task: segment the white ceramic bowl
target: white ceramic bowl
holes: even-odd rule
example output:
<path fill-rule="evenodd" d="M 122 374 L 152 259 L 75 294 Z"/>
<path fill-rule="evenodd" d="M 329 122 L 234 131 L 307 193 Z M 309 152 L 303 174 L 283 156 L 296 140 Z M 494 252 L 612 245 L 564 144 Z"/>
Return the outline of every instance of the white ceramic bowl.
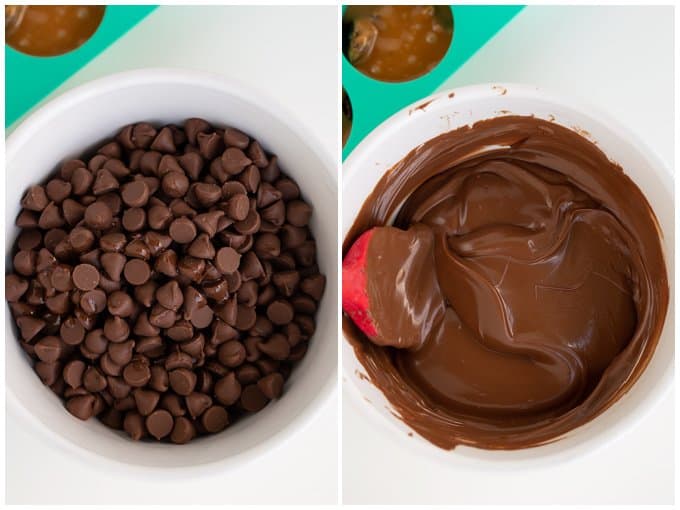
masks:
<path fill-rule="evenodd" d="M 155 468 L 186 475 L 191 471 L 216 472 L 216 464 L 233 466 L 268 451 L 302 428 L 314 415 L 331 392 L 336 382 L 337 358 L 337 206 L 336 165 L 331 156 L 322 152 L 316 138 L 296 122 L 294 115 L 261 93 L 216 76 L 191 71 L 151 69 L 116 74 L 73 89 L 45 105 L 20 125 L 7 141 L 6 164 L 6 246 L 9 252 L 17 234 L 14 220 L 19 211 L 19 199 L 30 184 L 40 182 L 64 159 L 75 157 L 115 133 L 124 125 L 143 120 L 155 123 L 181 122 L 188 117 L 201 117 L 218 125 L 231 125 L 241 129 L 259 140 L 265 149 L 278 154 L 281 168 L 299 182 L 304 197 L 315 207 L 311 225 L 317 241 L 319 266 L 327 278 L 327 288 L 317 316 L 317 329 L 306 356 L 292 373 L 283 396 L 252 417 L 239 421 L 221 434 L 198 439 L 182 446 L 131 441 L 121 433 L 115 433 L 94 419 L 84 423 L 68 414 L 60 401 L 35 375 L 17 341 L 9 311 L 6 315 L 7 396 L 9 412 L 19 414 L 39 434 L 62 446 L 68 454 L 76 452 L 125 464 L 126 472 L 136 467 Z"/>
<path fill-rule="evenodd" d="M 671 287 L 673 282 L 674 216 L 673 179 L 658 158 L 615 121 L 587 106 L 580 105 L 530 86 L 485 84 L 465 87 L 437 94 L 417 102 L 394 115 L 372 132 L 351 154 L 343 166 L 343 194 L 342 229 L 344 238 L 361 206 L 383 174 L 415 147 L 440 134 L 477 121 L 502 115 L 533 115 L 574 129 L 593 141 L 613 160 L 618 162 L 644 193 L 655 211 L 664 235 L 663 242 Z M 489 451 L 466 447 L 459 447 L 450 452 L 437 448 L 416 434 L 408 435 L 409 428 L 393 415 L 391 406 L 382 393 L 362 376 L 365 372 L 347 341 L 343 341 L 342 354 L 345 391 L 354 407 L 371 419 L 380 430 L 390 430 L 400 443 L 414 449 L 414 454 L 433 456 L 449 463 L 453 460 L 486 469 L 493 467 L 513 468 L 571 459 L 593 451 L 632 427 L 661 399 L 672 386 L 674 348 L 673 327 L 674 315 L 672 287 L 666 323 L 655 353 L 648 367 L 630 391 L 608 410 L 589 423 L 570 432 L 554 443 L 536 448 L 513 451 Z"/>

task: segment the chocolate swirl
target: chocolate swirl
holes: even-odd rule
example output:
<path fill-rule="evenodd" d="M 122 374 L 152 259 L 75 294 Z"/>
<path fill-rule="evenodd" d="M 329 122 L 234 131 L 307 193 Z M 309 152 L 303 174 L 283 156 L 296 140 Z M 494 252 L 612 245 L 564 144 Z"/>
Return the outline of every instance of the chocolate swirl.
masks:
<path fill-rule="evenodd" d="M 389 224 L 409 232 L 419 246 L 431 246 L 429 253 L 408 258 L 389 248 L 389 234 L 376 235 L 368 254 L 369 295 L 385 318 L 415 301 L 438 314 L 428 314 L 400 334 L 416 347 L 398 349 L 371 344 L 344 316 L 343 329 L 372 382 L 383 392 L 403 421 L 431 442 L 447 450 L 461 444 L 491 449 L 518 449 L 547 443 L 598 416 L 628 391 L 646 367 L 656 347 L 666 315 L 669 290 L 658 225 L 652 210 L 639 188 L 591 142 L 567 128 L 535 118 L 510 116 L 487 120 L 438 136 L 412 151 L 382 178 L 363 206 L 345 240 L 344 252 L 365 229 Z M 424 284 L 408 280 L 402 287 L 409 292 L 394 292 L 394 279 L 370 279 L 374 272 L 412 274 L 405 263 L 422 263 L 423 257 L 432 257 L 431 270 L 437 285 L 417 271 Z"/>

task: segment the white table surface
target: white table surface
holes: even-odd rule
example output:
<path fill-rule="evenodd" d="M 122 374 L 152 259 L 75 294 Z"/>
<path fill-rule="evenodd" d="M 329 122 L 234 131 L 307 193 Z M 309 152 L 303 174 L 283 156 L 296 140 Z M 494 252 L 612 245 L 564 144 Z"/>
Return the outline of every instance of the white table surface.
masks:
<path fill-rule="evenodd" d="M 56 93 L 98 77 L 122 70 L 145 67 L 182 67 L 209 71 L 235 77 L 266 91 L 296 113 L 300 121 L 316 134 L 324 149 L 333 157 L 337 157 L 339 115 L 337 49 L 338 32 L 337 7 L 294 8 L 192 7 L 162 7 L 153 13 L 63 85 Z M 134 479 L 86 464 L 81 458 L 69 457 L 27 430 L 18 418 L 9 413 L 6 422 L 7 503 L 104 503 L 108 504 L 147 503 L 223 504 L 244 503 L 335 503 L 338 496 L 338 396 L 336 391 L 326 404 L 315 421 L 271 454 L 237 470 L 215 474 L 214 478 L 185 480 Z"/>
<path fill-rule="evenodd" d="M 529 83 L 590 101 L 628 126 L 662 158 L 670 172 L 674 170 L 674 104 L 673 7 L 654 8 L 528 7 L 445 83 L 445 88 L 477 83 L 498 82 Z M 414 456 L 390 435 L 382 434 L 357 406 L 368 405 L 355 401 L 346 389 L 343 393 L 343 502 L 348 503 L 462 503 L 523 504 L 672 503 L 674 492 L 674 398 L 672 391 L 639 426 L 614 443 L 584 460 L 540 470 L 515 472 L 475 472 Z"/>

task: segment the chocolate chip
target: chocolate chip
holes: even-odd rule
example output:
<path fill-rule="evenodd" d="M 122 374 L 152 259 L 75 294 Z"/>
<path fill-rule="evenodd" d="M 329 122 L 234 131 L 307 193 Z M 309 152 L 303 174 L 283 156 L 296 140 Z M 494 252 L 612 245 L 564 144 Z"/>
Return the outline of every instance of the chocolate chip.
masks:
<path fill-rule="evenodd" d="M 201 423 L 206 430 L 211 433 L 216 433 L 221 431 L 229 425 L 228 413 L 224 407 L 214 405 L 207 409 L 201 416 Z"/>
<path fill-rule="evenodd" d="M 257 386 L 268 399 L 276 399 L 280 397 L 283 391 L 284 379 L 280 373 L 274 372 L 263 377 L 257 382 Z"/>
<path fill-rule="evenodd" d="M 69 317 L 63 321 L 60 327 L 60 336 L 67 345 L 77 345 L 81 343 L 85 336 L 85 329 L 81 323 L 74 317 Z M 18 319 L 16 323 L 20 323 Z M 22 330 L 22 337 L 23 335 L 23 328 Z M 24 337 L 24 339 L 28 339 Z"/>
<path fill-rule="evenodd" d="M 151 256 L 156 256 L 160 253 L 168 248 L 171 244 L 172 240 L 169 236 L 152 231 L 149 231 L 144 234 L 144 243 L 148 249 Z"/>
<path fill-rule="evenodd" d="M 172 132 L 168 127 L 164 127 L 158 133 L 151 144 L 150 149 L 165 153 L 172 153 L 176 152 L 176 149 Z"/>
<path fill-rule="evenodd" d="M 169 196 L 175 198 L 183 197 L 187 192 L 189 188 L 189 181 L 185 174 L 177 171 L 171 171 L 164 175 L 161 181 L 161 189 Z"/>
<path fill-rule="evenodd" d="M 231 175 L 236 175 L 243 171 L 251 162 L 250 158 L 248 158 L 242 150 L 236 147 L 228 147 L 221 156 L 221 164 L 224 171 Z"/>
<path fill-rule="evenodd" d="M 300 279 L 299 271 L 290 270 L 274 273 L 272 276 L 272 281 L 276 287 L 279 293 L 286 297 L 292 296 L 297 290 Z"/>
<path fill-rule="evenodd" d="M 84 291 L 89 291 L 95 289 L 99 283 L 100 275 L 96 267 L 89 264 L 79 264 L 74 269 L 72 275 L 73 282 L 76 287 L 77 288 Z"/>
<path fill-rule="evenodd" d="M 179 395 L 186 396 L 192 393 L 196 384 L 196 373 L 186 368 L 179 368 L 169 372 L 169 382 L 172 389 Z"/>
<path fill-rule="evenodd" d="M 193 145 L 197 145 L 197 134 L 205 132 L 211 130 L 210 124 L 206 121 L 202 119 L 198 118 L 191 118 L 186 120 L 184 124 L 184 128 L 188 142 Z"/>
<path fill-rule="evenodd" d="M 26 280 L 19 277 L 13 274 L 6 275 L 5 284 L 5 291 L 6 299 L 10 302 L 16 302 L 25 294 L 28 289 L 29 284 Z"/>
<path fill-rule="evenodd" d="M 308 223 L 312 213 L 311 207 L 306 203 L 300 200 L 292 200 L 286 204 L 286 218 L 289 223 L 294 226 L 301 227 L 306 226 Z"/>
<path fill-rule="evenodd" d="M 126 256 L 133 258 L 138 258 L 147 261 L 151 258 L 151 251 L 147 245 L 143 240 L 139 239 L 135 239 L 126 245 L 124 252 Z"/>
<path fill-rule="evenodd" d="M 198 133 L 196 137 L 200 153 L 205 159 L 211 160 L 219 155 L 224 148 L 224 144 L 221 136 L 215 132 L 211 133 Z"/>
<path fill-rule="evenodd" d="M 135 412 L 127 412 L 124 419 L 123 424 L 123 428 L 133 440 L 137 441 L 144 437 L 147 432 L 146 430 L 144 417 L 142 417 L 139 413 Z"/>
<path fill-rule="evenodd" d="M 156 298 L 159 304 L 165 308 L 177 312 L 184 302 L 184 297 L 181 289 L 176 281 L 171 281 L 157 289 L 156 294 Z"/>
<path fill-rule="evenodd" d="M 141 360 L 133 360 L 127 365 L 126 365 L 122 372 L 124 381 L 129 385 L 133 387 L 142 387 L 149 382 L 151 375 L 149 364 Z"/>
<path fill-rule="evenodd" d="M 188 412 L 193 419 L 199 418 L 206 410 L 212 406 L 212 400 L 209 395 L 202 393 L 194 392 L 188 395 L 187 395 L 185 399 Z"/>
<path fill-rule="evenodd" d="M 203 167 L 203 159 L 199 153 L 195 152 L 190 152 L 182 155 L 177 158 L 177 160 L 181 167 L 190 178 L 190 179 L 195 181 L 199 179 L 201 171 Z"/>
<path fill-rule="evenodd" d="M 58 336 L 46 336 L 41 339 L 35 344 L 34 349 L 35 354 L 41 361 L 49 363 L 56 362 L 61 356 L 64 351 L 65 345 Z"/>
<path fill-rule="evenodd" d="M 154 365 L 150 367 L 151 375 L 149 385 L 155 391 L 163 393 L 167 391 L 169 387 L 168 373 L 162 366 L 158 365 Z"/>
<path fill-rule="evenodd" d="M 144 284 L 151 276 L 151 271 L 149 266 L 145 261 L 137 259 L 129 260 L 125 263 L 123 272 L 125 279 L 131 284 L 136 286 Z"/>
<path fill-rule="evenodd" d="M 140 208 L 131 208 L 126 210 L 123 214 L 122 221 L 121 220 L 122 225 L 127 231 L 132 232 L 137 232 L 141 230 L 145 227 L 146 223 L 146 213 L 144 209 Z"/>
<path fill-rule="evenodd" d="M 38 221 L 38 226 L 45 230 L 53 228 L 57 228 L 63 226 L 65 223 L 59 208 L 54 202 L 50 202 L 43 210 L 40 215 Z"/>
<path fill-rule="evenodd" d="M 155 270 L 171 278 L 177 276 L 178 272 L 177 263 L 177 254 L 172 250 L 165 250 L 158 255 L 156 259 Z"/>
<path fill-rule="evenodd" d="M 246 355 L 246 351 L 242 343 L 235 341 L 230 341 L 221 345 L 218 351 L 218 360 L 224 365 L 228 367 L 236 367 L 244 362 Z"/>
<path fill-rule="evenodd" d="M 92 188 L 93 194 L 96 196 L 102 195 L 111 191 L 119 189 L 119 183 L 115 176 L 108 170 L 104 168 L 102 168 L 97 171 Z"/>
<path fill-rule="evenodd" d="M 88 367 L 85 371 L 83 377 L 83 385 L 87 391 L 94 393 L 104 390 L 106 388 L 107 384 L 106 378 L 104 376 L 96 367 Z"/>
<path fill-rule="evenodd" d="M 281 251 L 281 245 L 280 240 L 276 235 L 269 233 L 265 233 L 258 235 L 254 242 L 254 250 L 258 257 L 262 260 L 270 259 L 279 256 Z"/>
<path fill-rule="evenodd" d="M 158 409 L 152 413 L 147 417 L 145 422 L 148 432 L 154 437 L 159 440 L 171 433 L 174 425 L 174 421 L 172 415 L 167 411 L 163 409 Z"/>
<path fill-rule="evenodd" d="M 281 193 L 283 200 L 287 202 L 293 200 L 300 198 L 300 190 L 297 184 L 292 180 L 288 178 L 284 177 L 277 180 L 274 184 L 275 186 Z"/>
<path fill-rule="evenodd" d="M 102 329 L 96 329 L 88 332 L 85 337 L 84 344 L 87 350 L 93 354 L 101 355 L 106 351 L 109 344 L 108 339 L 104 335 Z"/>
<path fill-rule="evenodd" d="M 149 147 L 156 136 L 156 130 L 153 126 L 146 122 L 142 122 L 137 124 L 133 127 L 132 132 L 131 140 L 137 148 L 141 148 L 145 149 Z"/>
<path fill-rule="evenodd" d="M 256 166 L 260 168 L 264 168 L 268 166 L 269 161 L 264 151 L 258 141 L 253 140 L 248 148 L 247 152 L 248 156 Z"/>
<path fill-rule="evenodd" d="M 95 179 L 94 174 L 84 167 L 80 167 L 73 170 L 70 181 L 72 186 L 72 191 L 74 195 L 80 196 L 84 195 L 90 191 Z"/>
<path fill-rule="evenodd" d="M 66 403 L 67 410 L 74 416 L 84 421 L 94 416 L 95 397 L 92 395 L 85 395 L 81 396 L 77 396 L 69 399 Z"/>
<path fill-rule="evenodd" d="M 243 281 L 247 281 L 253 279 L 258 278 L 264 275 L 264 271 L 262 266 L 258 258 L 254 252 L 248 251 L 243 257 L 241 263 L 241 269 L 240 271 Z"/>
<path fill-rule="evenodd" d="M 135 342 L 132 339 L 121 343 L 114 343 L 112 342 L 108 344 L 108 355 L 112 362 L 117 365 L 124 366 L 131 362 L 133 355 L 133 350 L 135 346 Z"/>
<path fill-rule="evenodd" d="M 171 392 L 167 392 L 162 395 L 159 407 L 168 411 L 171 415 L 175 417 L 182 416 L 186 414 L 186 409 L 183 403 L 181 398 L 177 395 Z"/>
<path fill-rule="evenodd" d="M 191 322 L 196 328 L 200 329 L 207 328 L 212 322 L 214 317 L 214 313 L 212 309 L 208 306 L 203 306 L 196 309 L 193 313 L 190 318 Z"/>
<path fill-rule="evenodd" d="M 238 332 L 231 326 L 219 320 L 217 320 L 212 323 L 213 329 L 213 334 L 210 339 L 211 345 L 218 345 L 230 340 L 234 339 L 238 337 Z"/>
<path fill-rule="evenodd" d="M 182 342 L 188 340 L 192 338 L 194 333 L 193 327 L 191 323 L 185 320 L 178 321 L 172 326 L 166 330 L 166 333 L 169 338 L 177 342 Z"/>
<path fill-rule="evenodd" d="M 109 206 L 105 203 L 101 201 L 95 201 L 87 207 L 84 214 L 84 218 L 87 225 L 95 229 L 102 230 L 110 227 L 113 218 L 113 214 Z"/>
<path fill-rule="evenodd" d="M 208 234 L 202 233 L 191 243 L 187 250 L 188 254 L 196 258 L 203 259 L 215 259 L 215 249 L 209 238 Z"/>
<path fill-rule="evenodd" d="M 226 214 L 222 211 L 213 211 L 206 213 L 197 215 L 192 219 L 195 224 L 201 231 L 206 233 L 211 238 L 217 233 L 218 229 L 219 220 Z"/>
<path fill-rule="evenodd" d="M 275 231 L 284 224 L 286 211 L 285 206 L 282 200 L 278 200 L 261 211 L 261 218 L 273 226 Z"/>
<path fill-rule="evenodd" d="M 176 198 L 171 201 L 170 205 L 170 209 L 172 213 L 175 217 L 185 216 L 189 218 L 193 218 L 197 214 L 195 209 L 192 208 L 189 201 L 191 201 L 191 197 L 187 195 L 184 199 Z"/>
<path fill-rule="evenodd" d="M 170 237 L 176 242 L 182 244 L 187 244 L 193 241 L 197 234 L 196 224 L 189 219 L 185 217 L 175 219 L 170 225 L 169 232 Z"/>
<path fill-rule="evenodd" d="M 180 368 L 185 368 L 189 369 L 193 367 L 193 362 L 192 357 L 183 352 L 178 352 L 176 351 L 167 356 L 165 363 L 165 369 L 169 371 L 174 370 Z"/>
<path fill-rule="evenodd" d="M 36 258 L 37 254 L 33 251 L 21 250 L 15 254 L 13 261 L 14 269 L 15 267 L 16 272 L 24 276 L 30 276 L 34 274 L 36 265 Z"/>
<path fill-rule="evenodd" d="M 244 410 L 251 412 L 257 412 L 264 408 L 268 404 L 268 399 L 260 388 L 255 384 L 251 384 L 244 387 L 240 397 L 240 403 Z"/>
<path fill-rule="evenodd" d="M 248 281 L 243 283 L 239 289 L 237 293 L 237 298 L 239 303 L 247 307 L 254 307 L 257 301 L 258 290 L 258 286 L 257 282 L 253 280 Z"/>
<path fill-rule="evenodd" d="M 294 310 L 291 304 L 287 301 L 279 299 L 272 302 L 267 308 L 267 316 L 275 325 L 285 325 L 292 321 L 294 314 Z"/>
<path fill-rule="evenodd" d="M 223 136 L 225 145 L 229 147 L 230 146 L 236 147 L 241 149 L 245 149 L 249 146 L 250 141 L 249 137 L 244 133 L 234 128 L 226 128 Z"/>
<path fill-rule="evenodd" d="M 279 333 L 276 333 L 265 341 L 259 344 L 259 349 L 270 357 L 275 360 L 285 360 L 290 355 L 290 345 L 285 336 Z"/>
<path fill-rule="evenodd" d="M 254 326 L 257 317 L 256 312 L 254 307 L 245 306 L 239 304 L 237 308 L 237 315 L 235 328 L 241 331 L 246 331 L 250 329 Z"/>
<path fill-rule="evenodd" d="M 170 437 L 171 441 L 176 444 L 184 444 L 188 442 L 196 436 L 196 430 L 193 424 L 189 419 L 180 416 L 180 417 L 175 418 L 174 425 Z"/>
<path fill-rule="evenodd" d="M 160 398 L 160 394 L 156 391 L 139 388 L 135 388 L 132 392 L 136 407 L 139 413 L 143 416 L 149 416 L 155 410 Z"/>
<path fill-rule="evenodd" d="M 226 208 L 226 212 L 229 217 L 235 221 L 241 221 L 247 218 L 249 211 L 249 202 L 247 196 L 242 194 L 233 195 L 228 201 Z"/>
<path fill-rule="evenodd" d="M 29 187 L 22 198 L 20 203 L 22 208 L 30 211 L 41 212 L 48 205 L 49 201 L 44 186 L 35 185 Z"/>
<path fill-rule="evenodd" d="M 214 184 L 198 183 L 193 186 L 193 191 L 196 198 L 200 204 L 205 207 L 210 207 L 219 201 L 222 196 L 222 191 L 220 187 Z"/>
<path fill-rule="evenodd" d="M 131 182 L 124 184 L 121 190 L 121 196 L 124 203 L 130 207 L 144 207 L 149 199 L 150 191 L 147 183 L 143 180 L 136 180 Z"/>
<path fill-rule="evenodd" d="M 61 204 L 72 192 L 72 186 L 70 182 L 67 182 L 61 179 L 51 179 L 47 184 L 45 189 L 48 198 L 57 204 Z"/>
<path fill-rule="evenodd" d="M 239 176 L 239 180 L 244 186 L 249 193 L 256 193 L 258 189 L 261 180 L 260 173 L 256 165 L 249 165 Z"/>
<path fill-rule="evenodd" d="M 83 293 L 79 303 L 82 310 L 89 315 L 98 314 L 105 310 L 107 301 L 106 293 L 99 289 L 88 291 Z"/>
<path fill-rule="evenodd" d="M 260 185 L 257 192 L 257 196 L 256 203 L 258 208 L 264 209 L 270 206 L 280 200 L 282 197 L 282 193 L 269 183 L 265 182 Z"/>
<path fill-rule="evenodd" d="M 123 318 L 115 316 L 107 318 L 104 323 L 103 331 L 104 335 L 109 341 L 117 343 L 125 341 L 129 336 L 129 325 Z"/>
<path fill-rule="evenodd" d="M 76 388 L 81 386 L 84 372 L 85 372 L 86 366 L 84 362 L 80 360 L 73 360 L 66 364 L 63 369 L 63 377 L 65 382 L 72 388 Z"/>
<path fill-rule="evenodd" d="M 241 385 L 237 380 L 235 374 L 232 372 L 216 381 L 214 390 L 217 400 L 221 403 L 226 406 L 232 405 L 238 401 L 241 394 Z"/>
<path fill-rule="evenodd" d="M 126 257 L 119 253 L 105 253 L 100 256 L 100 260 L 102 267 L 107 274 L 109 278 L 115 281 L 119 281 L 126 262 Z"/>
<path fill-rule="evenodd" d="M 176 321 L 176 313 L 172 310 L 166 308 L 159 304 L 156 304 L 151 310 L 149 317 L 149 322 L 154 326 L 165 329 L 171 327 Z"/>

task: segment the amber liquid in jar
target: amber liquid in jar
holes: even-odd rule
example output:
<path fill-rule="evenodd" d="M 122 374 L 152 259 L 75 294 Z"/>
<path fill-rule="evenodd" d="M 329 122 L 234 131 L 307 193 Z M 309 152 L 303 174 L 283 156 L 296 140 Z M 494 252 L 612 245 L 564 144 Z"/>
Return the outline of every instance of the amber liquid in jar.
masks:
<path fill-rule="evenodd" d="M 17 51 L 34 56 L 54 56 L 64 54 L 77 48 L 86 42 L 94 33 L 100 24 L 105 13 L 105 6 L 63 5 L 30 5 L 28 6 L 5 6 L 6 26 L 6 43 Z"/>
<path fill-rule="evenodd" d="M 440 62 L 446 53 L 451 43 L 453 31 L 453 19 L 449 6 L 364 6 L 354 5 L 348 7 L 343 16 L 343 25 L 344 53 L 355 68 L 367 75 L 378 80 L 390 82 L 398 82 L 410 80 L 426 74 Z"/>

